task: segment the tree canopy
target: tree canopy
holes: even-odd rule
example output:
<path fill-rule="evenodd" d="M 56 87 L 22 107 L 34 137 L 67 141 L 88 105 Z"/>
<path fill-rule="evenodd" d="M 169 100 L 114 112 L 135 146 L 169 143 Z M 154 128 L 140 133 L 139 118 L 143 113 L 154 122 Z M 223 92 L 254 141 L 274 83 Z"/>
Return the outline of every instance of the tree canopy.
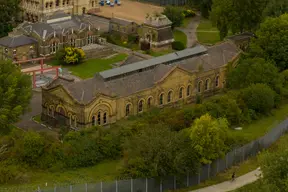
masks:
<path fill-rule="evenodd" d="M 288 68 L 288 53 L 287 55 L 288 49 L 288 14 L 284 14 L 279 17 L 273 18 L 267 18 L 260 26 L 256 33 L 257 38 L 254 38 L 250 46 L 249 51 L 251 55 L 265 58 L 266 60 L 270 60 L 275 62 L 276 66 L 282 71 Z"/>
<path fill-rule="evenodd" d="M 31 77 L 22 73 L 19 67 L 9 61 L 0 61 L 0 104 L 1 108 L 0 113 L 0 126 L 3 132 L 11 123 L 14 123 L 18 121 L 20 116 L 28 107 L 32 93 L 31 90 Z"/>
<path fill-rule="evenodd" d="M 180 27 L 183 22 L 184 18 L 185 17 L 183 13 L 183 9 L 178 7 L 171 6 L 167 6 L 167 8 L 166 6 L 163 12 L 163 15 L 166 15 L 168 19 L 172 22 L 172 28 L 176 27 Z"/>
<path fill-rule="evenodd" d="M 288 1 L 286 0 L 269 0 L 267 3 L 267 5 L 265 9 L 264 8 L 263 16 L 266 17 L 277 17 L 283 14 L 288 12 Z"/>
<path fill-rule="evenodd" d="M 252 0 L 254 1 L 248 0 L 213 0 L 212 8 L 211 11 L 210 18 L 214 25 L 216 25 L 219 31 L 220 31 L 220 35 L 221 39 L 227 36 L 229 31 L 234 32 L 232 33 L 243 32 L 246 30 L 250 31 L 254 29 L 259 25 L 262 20 L 263 16 L 263 11 L 266 5 L 266 0 Z"/>
<path fill-rule="evenodd" d="M 7 33 L 11 31 L 13 27 L 12 26 L 14 25 L 18 18 L 21 11 L 20 4 L 21 4 L 21 0 L 0 0 L 0 37 L 7 35 Z"/>
<path fill-rule="evenodd" d="M 200 157 L 200 162 L 206 164 L 211 163 L 213 160 L 223 156 L 228 149 L 225 143 L 228 138 L 228 123 L 225 118 L 213 119 L 209 114 L 205 114 L 199 118 L 194 121 L 194 123 L 190 129 L 190 137 L 193 142 L 193 146 L 196 154 Z"/>

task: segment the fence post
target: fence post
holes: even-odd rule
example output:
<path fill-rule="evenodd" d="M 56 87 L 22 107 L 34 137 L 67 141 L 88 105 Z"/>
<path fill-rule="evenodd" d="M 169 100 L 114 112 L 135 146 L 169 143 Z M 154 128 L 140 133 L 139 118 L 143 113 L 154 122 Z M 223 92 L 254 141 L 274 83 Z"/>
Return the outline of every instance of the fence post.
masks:
<path fill-rule="evenodd" d="M 187 174 L 187 187 L 189 187 L 189 171 Z"/>
<path fill-rule="evenodd" d="M 103 182 L 101 180 L 100 187 L 101 192 L 103 192 Z"/>
<path fill-rule="evenodd" d="M 131 177 L 131 192 L 133 192 L 133 179 Z"/>
<path fill-rule="evenodd" d="M 245 159 L 245 150 L 243 145 L 242 148 L 242 163 Z"/>
<path fill-rule="evenodd" d="M 228 168 L 228 154 L 229 154 L 228 152 L 225 156 L 225 164 L 227 170 Z"/>
<path fill-rule="evenodd" d="M 160 184 L 160 192 L 162 192 L 162 179 L 161 177 Z"/>
<path fill-rule="evenodd" d="M 70 192 L 72 192 L 72 185 L 70 185 Z"/>
<path fill-rule="evenodd" d="M 148 192 L 148 179 L 146 178 L 145 188 L 146 190 L 144 191 Z"/>
<path fill-rule="evenodd" d="M 118 192 L 118 182 L 116 178 L 116 192 Z"/>
<path fill-rule="evenodd" d="M 54 192 L 56 192 L 57 191 L 56 186 L 55 184 L 54 188 Z"/>
<path fill-rule="evenodd" d="M 174 190 L 176 190 L 176 176 L 174 176 Z"/>
<path fill-rule="evenodd" d="M 85 192 L 88 192 L 88 184 L 86 182 L 85 187 Z"/>
<path fill-rule="evenodd" d="M 198 184 L 200 184 L 200 175 L 201 174 L 199 169 L 199 173 L 198 173 Z M 200 169 L 200 168 L 199 168 Z"/>
<path fill-rule="evenodd" d="M 217 159 L 216 162 L 216 175 L 218 173 L 219 169 L 219 159 Z"/>
<path fill-rule="evenodd" d="M 208 164 L 208 180 L 210 177 L 210 172 L 211 164 Z"/>

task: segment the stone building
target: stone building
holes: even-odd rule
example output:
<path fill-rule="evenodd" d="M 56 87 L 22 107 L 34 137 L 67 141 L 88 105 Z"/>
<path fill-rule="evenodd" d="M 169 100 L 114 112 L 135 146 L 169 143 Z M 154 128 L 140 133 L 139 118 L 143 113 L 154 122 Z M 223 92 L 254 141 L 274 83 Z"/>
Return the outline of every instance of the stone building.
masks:
<path fill-rule="evenodd" d="M 140 34 L 140 43 L 145 42 L 149 42 L 151 50 L 167 49 L 171 49 L 172 47 L 172 42 L 174 42 L 173 32 L 171 27 L 172 23 L 165 15 L 162 15 L 158 16 L 151 16 L 147 17 L 144 23 L 142 24 Z"/>
<path fill-rule="evenodd" d="M 112 17 L 109 23 L 109 32 L 112 33 L 118 33 L 123 36 L 127 37 L 129 35 L 139 35 L 137 34 L 139 26 L 139 25 L 133 21 L 123 19 L 119 18 Z"/>
<path fill-rule="evenodd" d="M 240 54 L 240 50 L 231 42 L 227 41 L 215 46 L 207 48 L 200 46 L 173 53 L 163 56 L 141 61 L 95 74 L 93 78 L 78 82 L 74 82 L 60 77 L 52 82 L 48 85 L 42 88 L 42 120 L 54 125 L 63 124 L 75 129 L 97 125 L 101 126 L 112 123 L 131 115 L 136 115 L 147 111 L 153 107 L 160 107 L 189 103 L 194 102 L 197 95 L 209 96 L 215 94 L 225 86 L 225 75 L 226 67 L 229 62 L 235 62 Z"/>
<path fill-rule="evenodd" d="M 99 8 L 98 5 L 99 5 L 97 0 L 22 0 L 22 4 L 21 4 L 23 11 L 23 16 L 24 20 L 31 22 L 41 22 L 45 21 L 48 17 L 54 14 L 55 12 L 62 11 L 68 14 L 78 15 L 82 15 L 82 14 L 87 12 L 91 9 Z"/>
<path fill-rule="evenodd" d="M 49 56 L 55 54 L 57 50 L 61 48 L 66 45 L 69 46 L 81 47 L 95 43 L 96 43 L 98 36 L 98 30 L 91 27 L 89 23 L 84 20 L 84 17 L 76 15 L 70 15 L 62 11 L 57 11 L 52 15 L 48 17 L 45 21 L 33 23 L 29 22 L 25 22 L 21 24 L 9 35 L 0 39 L 0 50 L 3 56 L 8 58 L 12 58 L 15 60 L 22 60 L 22 58 L 28 58 L 40 56 Z M 30 54 L 32 51 L 34 54 Z"/>

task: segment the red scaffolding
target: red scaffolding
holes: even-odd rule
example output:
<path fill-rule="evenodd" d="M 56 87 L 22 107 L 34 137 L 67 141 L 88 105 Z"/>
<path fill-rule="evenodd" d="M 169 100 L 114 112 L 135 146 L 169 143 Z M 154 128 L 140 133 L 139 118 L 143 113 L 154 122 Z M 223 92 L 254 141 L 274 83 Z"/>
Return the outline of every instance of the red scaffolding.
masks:
<path fill-rule="evenodd" d="M 42 71 L 44 68 L 44 63 L 45 57 L 41 57 L 39 58 L 31 59 L 18 61 L 14 61 L 14 63 L 20 65 L 24 63 L 32 62 L 35 61 L 33 62 L 37 61 L 40 61 L 41 70 L 41 74 L 43 74 L 43 71 Z"/>

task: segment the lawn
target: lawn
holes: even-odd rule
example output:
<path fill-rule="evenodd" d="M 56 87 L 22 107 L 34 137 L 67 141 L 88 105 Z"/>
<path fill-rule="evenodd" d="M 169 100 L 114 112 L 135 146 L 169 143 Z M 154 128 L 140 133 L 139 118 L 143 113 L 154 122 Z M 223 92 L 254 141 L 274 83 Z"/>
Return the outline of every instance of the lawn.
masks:
<path fill-rule="evenodd" d="M 186 34 L 179 30 L 173 30 L 173 34 L 174 38 L 175 41 L 179 41 L 183 43 L 185 46 L 186 48 L 187 46 L 187 38 Z"/>
<path fill-rule="evenodd" d="M 101 181 L 109 181 L 114 180 L 119 174 L 119 169 L 122 165 L 122 161 L 106 161 L 108 162 L 103 162 L 97 165 L 92 167 L 82 168 L 72 170 L 68 170 L 60 172 L 32 170 L 26 175 L 30 177 L 29 178 L 30 183 L 17 186 L 17 185 L 0 185 L 0 191 L 11 192 L 31 190 L 31 191 L 35 190 L 39 185 L 41 189 L 49 188 L 53 188 L 55 185 L 60 186 L 72 184 L 79 184 L 83 185 L 84 190 L 84 183 L 97 183 Z M 45 185 L 47 182 L 47 188 Z"/>
<path fill-rule="evenodd" d="M 41 120 L 41 114 L 40 114 L 35 116 L 34 115 L 33 120 L 39 123 L 43 122 Z"/>
<path fill-rule="evenodd" d="M 220 41 L 221 41 L 220 38 L 218 29 L 216 27 L 212 26 L 212 24 L 209 20 L 205 19 L 202 19 L 198 27 L 197 28 L 197 38 L 200 43 L 205 44 L 214 44 Z"/>
<path fill-rule="evenodd" d="M 151 50 L 147 53 L 150 55 L 156 57 L 165 55 L 173 52 L 173 50 L 169 50 L 171 49 L 167 50 L 164 50 L 155 52 Z"/>
<path fill-rule="evenodd" d="M 125 59 L 127 56 L 127 54 L 118 54 L 110 58 L 104 59 L 106 58 L 91 59 L 87 60 L 83 63 L 77 65 L 65 66 L 65 68 L 68 68 L 72 73 L 72 74 L 81 78 L 84 79 L 93 77 L 95 74 L 95 73 L 110 69 L 112 68 L 112 64 L 125 60 Z"/>
<path fill-rule="evenodd" d="M 183 28 L 187 28 L 187 27 L 193 18 L 194 17 L 186 17 L 186 19 L 185 17 L 181 26 Z"/>

